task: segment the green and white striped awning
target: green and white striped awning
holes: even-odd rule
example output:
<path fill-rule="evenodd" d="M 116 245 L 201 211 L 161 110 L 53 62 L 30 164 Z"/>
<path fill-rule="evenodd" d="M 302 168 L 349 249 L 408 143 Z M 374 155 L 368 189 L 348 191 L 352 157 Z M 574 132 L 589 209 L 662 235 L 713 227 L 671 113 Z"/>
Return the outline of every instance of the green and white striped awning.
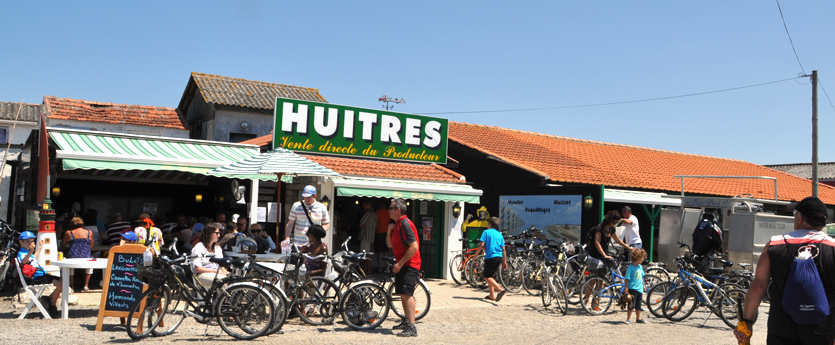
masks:
<path fill-rule="evenodd" d="M 387 179 L 356 177 L 350 177 L 338 178 L 333 180 L 338 196 L 354 196 L 388 198 L 398 198 L 418 200 L 440 201 L 478 203 L 483 192 L 468 185 L 463 184 L 422 181 L 392 180 Z"/>
<path fill-rule="evenodd" d="M 292 176 L 316 176 L 339 177 L 341 175 L 328 168 L 321 165 L 291 151 L 283 148 L 278 148 L 261 154 L 250 157 L 244 160 L 227 165 L 213 170 L 208 173 L 210 175 L 221 176 L 233 178 L 247 178 L 243 176 L 257 176 L 261 179 L 266 179 L 271 178 L 274 182 L 278 174 L 284 174 L 282 181 L 289 182 L 285 177 L 289 178 Z"/>
<path fill-rule="evenodd" d="M 247 145 L 175 138 L 157 137 L 56 128 L 47 128 L 47 132 L 58 147 L 56 157 L 62 159 L 64 170 L 163 170 L 187 172 L 204 175 L 213 169 L 257 155 L 258 147 L 254 145 Z M 270 180 L 265 175 L 256 178 Z M 237 178 L 251 178 L 244 175 Z"/>

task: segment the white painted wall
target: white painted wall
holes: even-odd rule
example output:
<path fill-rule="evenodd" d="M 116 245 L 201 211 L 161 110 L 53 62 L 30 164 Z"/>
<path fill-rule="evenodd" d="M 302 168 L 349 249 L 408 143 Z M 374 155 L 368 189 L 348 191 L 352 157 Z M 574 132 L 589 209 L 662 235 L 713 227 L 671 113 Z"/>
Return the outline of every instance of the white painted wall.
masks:
<path fill-rule="evenodd" d="M 65 120 L 47 119 L 47 126 L 52 127 L 56 127 L 85 130 L 142 135 L 189 139 L 189 131 L 185 129 L 179 129 L 163 127 L 146 126 L 129 124 L 116 124 L 100 122 Z"/>
<path fill-rule="evenodd" d="M 460 240 L 462 237 L 462 233 L 460 228 L 464 220 L 464 211 L 465 203 L 461 201 L 460 206 L 462 211 L 458 218 L 454 218 L 452 209 L 456 202 L 446 202 L 445 213 L 445 219 L 447 219 L 447 223 L 443 230 L 446 231 L 446 238 L 444 246 L 443 271 L 442 277 L 448 280 L 452 279 L 449 273 L 449 262 L 451 258 L 460 252 L 462 247 Z"/>

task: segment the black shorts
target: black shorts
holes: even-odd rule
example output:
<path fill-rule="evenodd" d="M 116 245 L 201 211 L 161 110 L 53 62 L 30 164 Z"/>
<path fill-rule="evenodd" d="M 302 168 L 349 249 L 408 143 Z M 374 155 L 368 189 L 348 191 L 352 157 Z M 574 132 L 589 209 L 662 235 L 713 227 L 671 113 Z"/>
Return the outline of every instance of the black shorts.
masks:
<path fill-rule="evenodd" d="M 495 278 L 496 273 L 502 265 L 502 257 L 495 257 L 493 258 L 487 259 L 484 261 L 483 276 L 485 278 Z"/>
<path fill-rule="evenodd" d="M 378 233 L 375 235 L 374 244 L 374 252 L 378 254 L 383 253 L 388 253 L 389 251 L 388 244 L 387 246 L 386 240 L 387 234 L 385 233 Z"/>
<path fill-rule="evenodd" d="M 406 266 L 401 268 L 400 270 L 395 276 L 394 286 L 395 294 L 402 295 L 412 296 L 419 278 L 419 271 L 415 268 L 410 266 Z"/>
<path fill-rule="evenodd" d="M 796 331 L 792 334 L 780 334 L 768 333 L 766 340 L 767 345 L 793 345 L 798 344 L 802 345 L 811 344 L 832 344 L 835 340 L 835 335 L 831 334 L 815 334 L 813 330 Z"/>
<path fill-rule="evenodd" d="M 45 275 L 38 277 L 34 279 L 33 280 L 32 284 L 35 285 L 46 284 L 50 284 L 56 281 L 60 281 L 61 278 L 47 274 L 43 274 Z"/>
<path fill-rule="evenodd" d="M 628 292 L 633 298 L 632 304 L 628 306 L 627 307 L 628 310 L 638 310 L 640 311 L 642 306 L 642 302 L 643 294 L 637 291 L 638 290 L 628 289 Z"/>

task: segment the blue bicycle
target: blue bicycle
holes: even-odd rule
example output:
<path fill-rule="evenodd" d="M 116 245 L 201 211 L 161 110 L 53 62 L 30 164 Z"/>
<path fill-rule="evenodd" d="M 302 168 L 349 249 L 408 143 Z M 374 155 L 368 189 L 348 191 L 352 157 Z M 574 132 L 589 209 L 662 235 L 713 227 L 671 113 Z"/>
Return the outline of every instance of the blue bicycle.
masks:
<path fill-rule="evenodd" d="M 608 273 L 591 275 L 586 280 L 579 292 L 582 300 L 580 304 L 585 311 L 591 315 L 602 315 L 609 311 L 613 302 L 617 302 L 626 291 L 625 278 L 615 269 L 613 264 L 607 264 Z M 644 276 L 644 280 L 647 291 L 656 285 L 665 282 L 663 278 L 653 275 L 648 274 Z M 587 271 L 583 273 L 589 275 L 591 274 Z"/>
<path fill-rule="evenodd" d="M 735 321 L 738 317 L 737 300 L 744 300 L 747 293 L 745 290 L 737 288 L 735 284 L 725 284 L 719 285 L 696 273 L 689 261 L 685 257 L 676 259 L 676 263 L 679 267 L 679 275 L 667 288 L 666 293 L 660 299 L 655 297 L 663 286 L 658 286 L 647 295 L 648 303 L 651 312 L 655 315 L 660 308 L 664 317 L 675 322 L 681 321 L 692 315 L 696 308 L 702 306 L 707 307 L 707 312 L 711 312 L 716 315 L 727 325 L 732 328 L 736 327 Z M 710 315 L 705 316 L 705 323 Z"/>

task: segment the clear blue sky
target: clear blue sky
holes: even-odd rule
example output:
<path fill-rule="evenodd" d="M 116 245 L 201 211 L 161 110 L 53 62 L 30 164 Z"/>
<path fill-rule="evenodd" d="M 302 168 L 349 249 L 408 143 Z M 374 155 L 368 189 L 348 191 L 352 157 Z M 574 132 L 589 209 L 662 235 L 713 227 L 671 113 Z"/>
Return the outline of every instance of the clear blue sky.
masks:
<path fill-rule="evenodd" d="M 802 72 L 790 45 L 775 1 L 581 1 L 504 2 L 470 1 L 371 2 L 367 1 L 302 2 L 249 0 L 222 2 L 139 1 L 3 2 L 0 7 L 4 20 L 0 22 L 0 101 L 41 103 L 44 95 L 120 103 L 176 107 L 192 71 L 316 88 L 332 103 L 380 109 L 380 95 L 406 98 L 407 104 L 395 107 L 398 112 L 421 113 L 559 107 L 646 99 L 726 89 L 795 77 Z M 573 137 L 746 160 L 761 164 L 811 162 L 811 86 L 807 78 L 735 91 L 633 104 L 535 111 L 435 115 L 449 119 Z M 834 1 L 782 1 L 783 11 L 798 54 L 807 74 L 817 68 L 823 85 L 835 99 Z M 835 161 L 835 112 L 819 88 L 820 161 Z"/>

